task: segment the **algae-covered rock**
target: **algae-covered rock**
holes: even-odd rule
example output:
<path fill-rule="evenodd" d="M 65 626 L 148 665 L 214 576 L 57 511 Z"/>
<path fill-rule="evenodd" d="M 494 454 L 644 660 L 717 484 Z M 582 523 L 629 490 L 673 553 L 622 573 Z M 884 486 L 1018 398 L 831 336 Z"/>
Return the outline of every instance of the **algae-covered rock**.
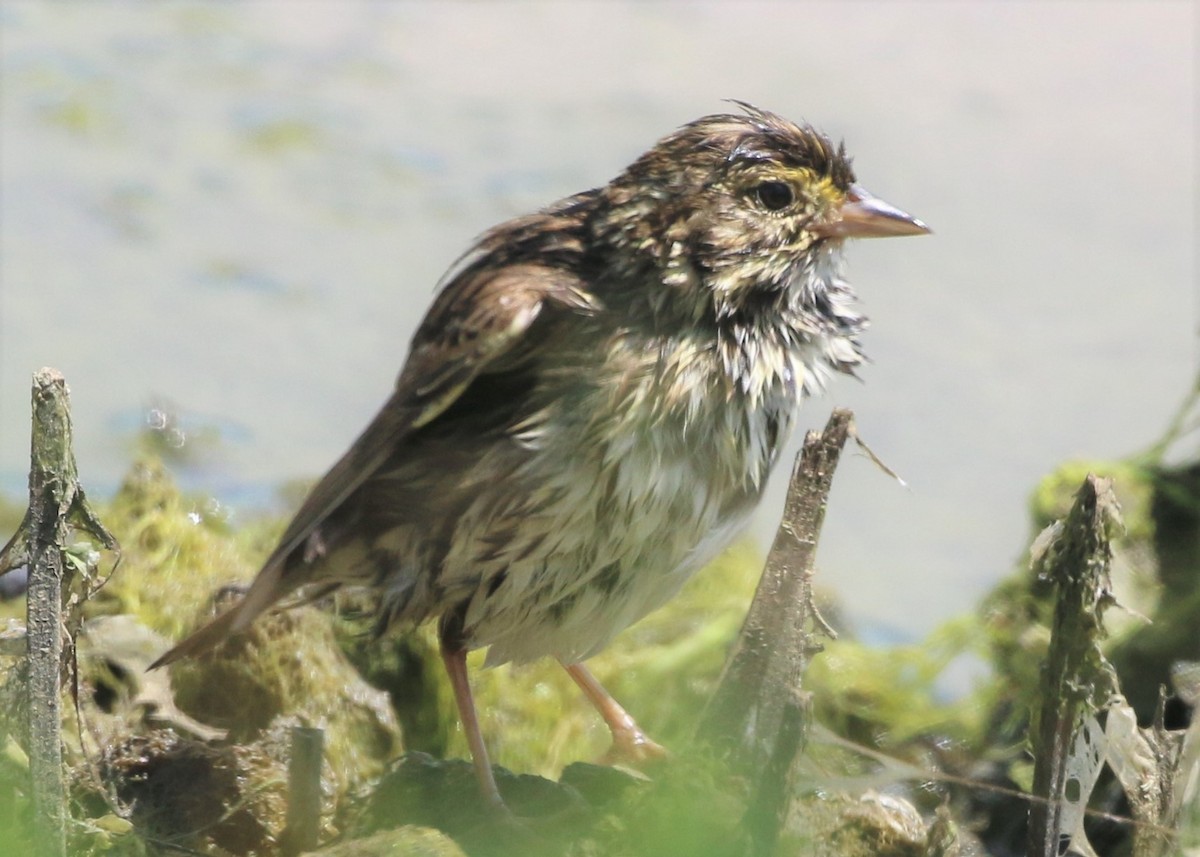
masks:
<path fill-rule="evenodd" d="M 78 684 L 80 689 L 78 712 L 88 729 L 67 733 L 84 735 L 85 745 L 77 749 L 73 741 L 67 741 L 68 759 L 81 763 L 101 749 L 135 735 L 170 727 L 182 736 L 208 740 L 223 739 L 225 732 L 193 719 L 177 707 L 167 671 L 147 669 L 169 642 L 128 615 L 98 616 L 85 623 L 77 639 Z M 82 750 L 82 757 L 74 759 L 76 749 Z M 75 712 L 68 710 L 68 718 Z"/>
<path fill-rule="evenodd" d="M 385 694 L 367 684 L 343 655 L 335 641 L 329 616 L 310 606 L 263 615 L 246 633 L 234 637 L 207 655 L 174 663 L 170 669 L 178 707 L 200 722 L 228 731 L 229 741 L 254 742 L 286 721 L 325 729 L 325 759 L 332 793 L 337 800 L 381 774 L 388 762 L 399 754 L 402 745 L 399 726 Z M 198 618 L 201 622 L 211 614 L 211 610 Z"/>
<path fill-rule="evenodd" d="M 364 832 L 404 825 L 435 827 L 453 839 L 470 857 L 563 857 L 568 854 L 609 853 L 602 850 L 587 852 L 593 841 L 595 825 L 606 817 L 575 786 L 529 774 L 517 774 L 496 766 L 492 770 L 511 815 L 494 808 L 483 801 L 472 764 L 464 759 L 437 760 L 423 753 L 410 753 L 378 783 L 356 828 Z M 624 779 L 626 788 L 640 783 L 629 775 L 609 770 L 607 778 L 582 776 L 576 780 L 599 791 L 599 801 L 609 800 L 623 789 L 615 780 Z"/>
<path fill-rule="evenodd" d="M 326 618 L 313 611 L 269 617 L 263 631 L 281 636 L 280 624 L 321 643 L 311 663 L 274 664 L 246 649 L 248 641 L 231 644 L 228 658 L 215 657 L 183 667 L 185 694 L 173 694 L 166 670 L 145 671 L 168 643 L 127 616 L 107 616 L 89 620 L 79 641 L 80 695 L 78 708 L 63 707 L 71 715 L 78 710 L 84 729 L 68 722 L 65 733 L 78 815 L 78 853 L 106 853 L 117 846 L 110 841 L 115 834 L 97 827 L 100 819 L 114 814 L 131 822 L 137 834 L 230 854 L 273 853 L 282 828 L 291 727 L 304 714 L 326 729 L 324 820 L 328 835 L 334 831 L 333 818 L 350 793 L 378 775 L 399 749 L 399 733 L 384 694 L 367 687 L 337 653 Z M 238 741 L 222 741 L 229 730 L 215 728 L 211 722 L 236 727 Z M 102 784 L 91 781 L 96 757 L 101 758 Z M 176 700 L 211 721 L 207 723 L 182 711 Z M 82 756 L 71 738 L 80 734 L 85 740 Z M 308 655 L 302 643 L 291 651 Z"/>
<path fill-rule="evenodd" d="M 471 762 L 462 759 L 439 760 L 422 753 L 409 753 L 380 780 L 372 791 L 363 825 L 370 830 L 405 824 L 415 824 L 440 829 L 457 839 L 471 841 L 505 820 L 483 800 Z M 563 818 L 581 818 L 587 811 L 587 805 L 580 794 L 571 786 L 534 775 L 513 773 L 502 767 L 494 767 L 494 776 L 507 805 L 515 816 L 544 831 L 548 822 L 554 824 Z"/>
<path fill-rule="evenodd" d="M 801 853 L 815 857 L 954 857 L 964 853 L 983 854 L 969 837 L 970 848 L 964 848 L 963 838 L 945 806 L 929 817 L 922 816 L 910 801 L 901 796 L 869 789 L 858 796 L 832 794 L 807 802 L 800 813 L 806 834 L 792 845 L 802 849 L 791 853 Z"/>
<path fill-rule="evenodd" d="M 741 820 L 745 810 L 746 783 L 730 777 L 720 765 L 701 756 L 681 758 L 660 766 L 650 780 L 616 768 L 580 763 L 570 765 L 559 782 L 494 766 L 497 784 L 513 815 L 500 814 L 482 800 L 471 764 L 464 760 L 436 760 L 423 754 L 410 754 L 379 783 L 357 828 L 368 831 L 404 824 L 429 825 L 449 834 L 470 857 L 586 857 L 661 857 L 665 855 L 704 855 L 708 857 L 736 857 L 748 853 Z"/>
<path fill-rule="evenodd" d="M 209 658 L 175 665 L 171 672 L 145 669 L 170 644 L 166 636 L 182 635 L 212 603 L 212 592 L 252 578 L 278 524 L 255 524 L 234 533 L 213 503 L 181 494 L 160 464 L 151 460 L 137 464 L 102 517 L 117 533 L 124 549 L 119 571 L 87 606 L 88 621 L 78 639 L 79 705 L 64 697 L 65 741 L 75 802 L 73 840 L 79 853 L 138 853 L 139 835 L 180 836 L 222 853 L 269 853 L 282 824 L 277 805 L 283 794 L 289 725 L 302 722 L 325 728 L 324 810 L 328 821 L 352 793 L 377 776 L 400 751 L 400 730 L 385 695 L 366 684 L 337 649 L 327 616 L 312 607 L 268 616 L 249 633 Z M 134 835 L 114 833 L 104 818 L 133 822 Z M 189 778 L 204 790 L 208 803 L 188 793 Z M 213 823 L 212 813 L 223 820 L 212 835 L 194 832 Z M 102 757 L 106 783 L 94 782 L 97 760 Z M 13 794 L 5 806 L 22 806 L 24 794 Z M 10 731 L 24 721 L 18 716 L 9 718 Z"/>

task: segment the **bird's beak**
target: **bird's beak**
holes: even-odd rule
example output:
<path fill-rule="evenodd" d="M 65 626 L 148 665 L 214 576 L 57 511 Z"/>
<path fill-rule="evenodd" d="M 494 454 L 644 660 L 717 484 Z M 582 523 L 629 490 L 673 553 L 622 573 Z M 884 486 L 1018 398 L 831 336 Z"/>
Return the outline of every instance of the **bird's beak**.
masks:
<path fill-rule="evenodd" d="M 918 219 L 872 195 L 859 185 L 852 185 L 846 199 L 833 219 L 826 223 L 816 225 L 813 230 L 822 237 L 854 238 L 916 235 L 930 233 L 931 229 Z"/>

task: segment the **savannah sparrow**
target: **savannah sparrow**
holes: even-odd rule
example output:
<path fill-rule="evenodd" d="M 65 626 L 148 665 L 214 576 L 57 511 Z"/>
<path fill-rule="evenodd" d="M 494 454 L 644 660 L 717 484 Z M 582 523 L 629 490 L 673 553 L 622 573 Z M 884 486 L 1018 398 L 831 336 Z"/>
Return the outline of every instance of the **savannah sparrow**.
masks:
<path fill-rule="evenodd" d="M 866 323 L 840 270 L 843 238 L 924 234 L 925 224 L 873 197 L 857 185 L 846 151 L 815 130 L 739 102 L 742 113 L 702 117 L 660 141 L 611 182 L 495 227 L 452 270 L 419 328 L 393 393 L 366 429 L 310 494 L 241 601 L 161 657 L 157 665 L 209 650 L 300 587 L 368 586 L 378 592 L 382 626 L 438 618 L 442 651 L 483 792 L 490 802 L 501 805 L 476 717 L 466 669 L 466 651 L 487 646 L 489 665 L 556 656 L 601 712 L 613 733 L 615 754 L 640 758 L 661 752 L 581 664 L 627 626 L 661 605 L 736 534 L 759 499 L 804 397 L 820 390 L 833 372 L 852 372 L 862 359 L 858 338 Z"/>

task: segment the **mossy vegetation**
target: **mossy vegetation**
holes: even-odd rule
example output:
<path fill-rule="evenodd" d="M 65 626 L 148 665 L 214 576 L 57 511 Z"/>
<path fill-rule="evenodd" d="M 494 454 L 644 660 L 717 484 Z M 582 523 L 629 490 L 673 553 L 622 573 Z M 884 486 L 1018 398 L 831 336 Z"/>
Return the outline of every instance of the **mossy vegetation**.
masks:
<path fill-rule="evenodd" d="M 118 569 L 87 605 L 88 624 L 80 640 L 79 704 L 67 702 L 74 854 L 159 854 L 165 843 L 207 854 L 277 854 L 286 797 L 287 728 L 301 723 L 326 729 L 322 837 L 328 854 L 742 855 L 755 852 L 743 824 L 751 788 L 691 739 L 759 579 L 762 558 L 750 544 L 739 543 L 694 580 L 673 603 L 632 628 L 589 664 L 596 675 L 674 755 L 640 775 L 589 765 L 608 747 L 608 732 L 557 663 L 482 670 L 482 652 L 472 656 L 472 674 L 483 727 L 495 763 L 522 775 L 499 778 L 523 824 L 501 836 L 479 801 L 430 628 L 375 636 L 367 606 L 353 594 L 264 617 L 249 633 L 202 659 L 173 665 L 170 674 L 143 672 L 156 653 L 207 617 L 256 571 L 284 522 L 260 519 L 233 527 L 217 503 L 180 492 L 160 458 L 140 457 L 100 516 L 123 546 Z M 1030 773 L 1025 741 L 1049 637 L 1052 589 L 1033 572 L 1022 568 L 998 585 L 976 613 L 949 621 L 923 641 L 881 650 L 848 638 L 827 642 L 804 676 L 813 715 L 797 795 L 773 854 L 949 854 L 1017 846 Z M 1127 527 L 1115 540 L 1114 589 L 1127 610 L 1103 643 L 1144 723 L 1176 661 L 1200 659 L 1194 629 L 1200 625 L 1199 553 L 1187 576 L 1178 569 L 1200 527 L 1194 469 L 1091 463 L 1066 465 L 1037 487 L 1031 505 L 1035 528 L 1063 514 L 1083 472 L 1114 475 Z M 10 719 L 0 754 L 0 853 L 29 853 L 22 733 Z M 978 679 L 969 691 L 948 698 L 943 676 L 966 658 Z M 1195 809 L 1180 834 L 1185 844 L 1200 841 Z M 1131 836 L 1118 825 L 1108 841 L 1120 848 Z M 0 506 L 0 518 L 15 527 L 20 515 Z M 15 617 L 24 609 L 18 599 L 0 607 Z M 14 681 L 0 695 L 13 711 Z"/>

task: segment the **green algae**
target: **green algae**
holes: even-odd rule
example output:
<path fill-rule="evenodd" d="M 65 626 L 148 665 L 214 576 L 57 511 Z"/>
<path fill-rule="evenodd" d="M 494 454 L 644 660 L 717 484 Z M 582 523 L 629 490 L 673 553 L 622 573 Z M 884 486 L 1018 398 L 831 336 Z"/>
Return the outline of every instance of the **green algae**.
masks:
<path fill-rule="evenodd" d="M 933 853 L 935 797 L 972 788 L 944 785 L 914 804 L 925 825 L 898 837 L 910 809 L 888 814 L 899 797 L 864 800 L 862 783 L 899 783 L 921 773 L 935 781 L 968 781 L 985 761 L 1011 783 L 1023 781 L 1021 747 L 1048 637 L 1049 589 L 1035 572 L 1022 568 L 1000 583 L 975 614 L 952 619 L 924 640 L 882 649 L 848 639 L 828 642 L 803 679 L 816 719 L 838 742 L 813 741 L 790 819 L 775 854 Z M 650 735 L 673 751 L 673 757 L 607 798 L 591 791 L 594 767 L 578 763 L 601 756 L 610 741 L 605 727 L 563 670 L 553 662 L 484 670 L 481 652 L 471 655 L 472 680 L 492 761 L 525 774 L 563 778 L 561 787 L 587 795 L 589 820 L 563 834 L 547 853 L 590 855 L 743 854 L 747 846 L 742 825 L 751 784 L 732 776 L 691 741 L 699 713 L 711 695 L 760 574 L 761 558 L 752 546 L 741 542 L 697 576 L 671 604 L 635 625 L 588 665 Z M 205 725 L 225 729 L 244 755 L 229 757 L 253 793 L 271 797 L 258 811 L 267 830 L 279 824 L 280 770 L 248 760 L 285 757 L 288 724 L 321 725 L 329 729 L 327 832 L 363 835 L 353 808 L 400 755 L 399 720 L 406 748 L 462 760 L 468 752 L 441 669 L 432 627 L 374 637 L 370 618 L 352 596 L 337 599 L 338 611 L 307 607 L 270 614 L 211 656 L 173 666 L 174 702 Z M 234 527 L 216 503 L 181 493 L 160 461 L 147 457 L 137 463 L 101 516 L 124 546 L 119 569 L 87 606 L 88 616 L 125 615 L 170 638 L 178 638 L 216 610 L 214 592 L 251 579 L 281 530 L 282 521 L 260 520 Z M 1159 577 L 1162 473 L 1137 465 L 1103 467 L 1092 461 L 1087 467 L 1118 475 L 1118 491 L 1130 526 L 1116 537 L 1119 600 L 1157 618 L 1153 626 L 1130 612 L 1103 644 L 1126 682 L 1142 671 L 1156 694 L 1161 671 L 1195 643 L 1197 596 L 1181 572 L 1167 585 Z M 144 825 L 122 826 L 122 815 L 82 773 L 75 789 L 74 841 L 80 853 L 145 854 Z M 9 816 L 0 819 L 0 842 L 21 842 L 22 769 L 14 754 L 0 755 L 0 784 Z M 1041 482 L 1030 504 L 1037 524 L 1062 510 L 1068 487 L 1085 465 L 1070 464 Z M 939 684 L 948 669 L 964 655 L 991 667 L 968 694 L 948 702 Z M 84 723 L 106 679 L 84 669 Z M 159 734 L 132 717 L 126 745 L 139 750 L 136 737 Z M 456 853 L 449 839 L 429 833 L 430 853 Z M 475 787 L 459 761 L 463 797 Z M 378 848 L 400 842 L 379 831 Z M 481 845 L 473 840 L 468 853 L 486 853 L 486 834 Z M 389 704 L 357 676 L 387 691 Z M 1182 543 L 1196 536 L 1176 521 Z"/>
<path fill-rule="evenodd" d="M 248 548 L 263 545 L 260 533 L 255 528 L 234 535 L 224 518 L 213 513 L 214 507 L 206 498 L 189 497 L 181 492 L 161 461 L 154 457 L 136 461 L 111 502 L 102 508 L 102 517 L 119 536 L 122 548 L 120 569 L 89 605 L 90 614 L 131 614 L 146 626 L 171 638 L 178 638 L 193 625 L 198 606 L 206 603 L 213 593 L 224 586 L 249 580 L 257 569 L 257 559 Z"/>

